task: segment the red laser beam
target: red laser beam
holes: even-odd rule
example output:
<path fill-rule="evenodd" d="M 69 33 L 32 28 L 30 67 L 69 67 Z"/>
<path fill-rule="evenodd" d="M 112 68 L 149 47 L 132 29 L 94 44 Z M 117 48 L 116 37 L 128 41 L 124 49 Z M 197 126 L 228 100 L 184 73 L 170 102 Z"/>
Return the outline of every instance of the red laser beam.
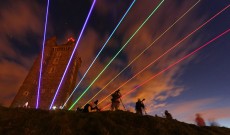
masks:
<path fill-rule="evenodd" d="M 211 43 L 218 39 L 229 32 L 230 32 L 230 27 L 229 29 L 225 31 L 211 40 L 206 43 L 190 53 L 180 59 L 166 68 L 162 70 L 150 78 L 139 85 L 133 89 L 129 91 L 123 95 L 121 96 L 124 97 L 136 90 L 138 88 L 150 81 L 159 75 L 170 69 L 179 63 L 183 61 L 189 57 L 193 55 L 202 49 L 207 46 Z M 103 110 L 108 107 L 111 103 L 108 104 L 104 107 L 101 109 Z"/>
<path fill-rule="evenodd" d="M 172 47 L 169 49 L 155 60 L 148 65 L 144 68 L 131 78 L 120 86 L 115 90 L 112 92 L 107 96 L 101 100 L 100 101 L 98 104 L 102 103 L 105 99 L 106 99 L 113 93 L 118 89 L 119 89 L 129 82 L 131 80 L 137 76 L 141 73 L 146 69 L 149 67 L 161 58 L 167 54 L 171 51 L 178 46 L 179 46 L 179 44 L 185 40 L 197 31 L 201 29 L 203 27 L 208 23 L 211 21 L 223 12 L 230 7 L 230 4 L 224 8 L 219 12 L 212 17 L 208 20 L 193 31 L 185 37 Z"/>

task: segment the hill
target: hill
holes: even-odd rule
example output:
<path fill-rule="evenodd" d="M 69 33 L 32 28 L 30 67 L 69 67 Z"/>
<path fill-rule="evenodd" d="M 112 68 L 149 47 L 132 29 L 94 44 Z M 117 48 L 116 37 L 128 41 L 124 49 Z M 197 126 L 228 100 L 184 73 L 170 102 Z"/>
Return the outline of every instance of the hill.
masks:
<path fill-rule="evenodd" d="M 230 129 L 222 127 L 197 127 L 196 125 L 188 124 L 174 120 L 170 120 L 163 118 L 159 117 L 147 116 L 140 116 L 136 114 L 128 112 L 118 111 L 114 112 L 108 111 L 103 112 L 85 113 L 61 110 L 53 111 L 38 110 L 32 109 L 16 108 L 12 109 L 0 107 L 0 135 L 230 135 Z"/>

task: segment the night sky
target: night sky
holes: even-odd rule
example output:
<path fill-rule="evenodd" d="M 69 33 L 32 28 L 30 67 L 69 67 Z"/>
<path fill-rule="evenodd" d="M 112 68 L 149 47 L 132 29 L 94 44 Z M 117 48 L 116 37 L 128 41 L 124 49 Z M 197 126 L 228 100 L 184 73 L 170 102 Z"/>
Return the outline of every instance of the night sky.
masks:
<path fill-rule="evenodd" d="M 134 112 L 134 104 L 138 98 L 145 98 L 145 103 L 148 115 L 160 115 L 164 110 L 168 110 L 176 119 L 190 123 L 194 123 L 195 114 L 199 113 L 205 118 L 206 122 L 214 120 L 222 126 L 230 127 L 230 60 L 230 33 L 227 33 L 189 58 L 140 87 L 130 94 L 122 99 L 127 109 Z M 35 59 L 41 50 L 43 37 L 46 8 L 47 0 L 36 1 L 26 0 L 22 1 L 6 0 L 0 2 L 0 104 L 4 106 L 9 106 L 31 67 Z M 78 103 L 77 106 L 81 106 L 102 88 L 140 53 L 156 39 L 181 16 L 199 0 L 165 0 L 165 1 L 142 28 L 116 58 Z M 138 59 L 96 97 L 99 100 L 118 88 L 123 83 L 133 76 L 158 57 L 221 10 L 230 4 L 230 0 L 201 0 L 198 4 L 166 33 L 158 40 Z M 96 4 L 79 45 L 77 51 L 83 61 L 78 76 L 79 81 L 127 9 L 133 0 L 97 0 Z M 160 59 L 150 67 L 121 88 L 121 93 L 127 92 L 140 84 L 194 50 L 230 28 L 230 10 L 229 8 L 218 16 L 188 38 L 169 53 Z M 136 2 L 103 51 L 77 90 L 74 96 L 78 97 L 101 71 L 117 52 L 127 41 L 130 37 L 160 2 L 162 0 L 138 0 Z M 50 5 L 46 39 L 56 36 L 59 44 L 65 43 L 69 37 L 73 37 L 77 39 L 92 3 L 92 0 L 51 0 Z M 108 98 L 101 106 L 111 101 Z"/>

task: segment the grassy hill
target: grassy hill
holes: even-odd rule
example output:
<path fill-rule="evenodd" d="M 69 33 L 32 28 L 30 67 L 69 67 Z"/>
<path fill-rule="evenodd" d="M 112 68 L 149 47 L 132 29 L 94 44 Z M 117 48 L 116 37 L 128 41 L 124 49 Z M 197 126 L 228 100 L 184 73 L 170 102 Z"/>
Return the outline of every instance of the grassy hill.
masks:
<path fill-rule="evenodd" d="M 119 111 L 113 112 L 108 111 L 104 112 L 86 113 L 67 111 L 49 111 L 29 109 L 17 108 L 12 109 L 0 107 L 0 135 L 230 135 L 230 129 L 222 127 L 198 127 L 194 125 L 181 122 L 174 120 L 168 120 L 164 118 L 149 116 L 140 116 L 136 114 L 128 112 Z"/>

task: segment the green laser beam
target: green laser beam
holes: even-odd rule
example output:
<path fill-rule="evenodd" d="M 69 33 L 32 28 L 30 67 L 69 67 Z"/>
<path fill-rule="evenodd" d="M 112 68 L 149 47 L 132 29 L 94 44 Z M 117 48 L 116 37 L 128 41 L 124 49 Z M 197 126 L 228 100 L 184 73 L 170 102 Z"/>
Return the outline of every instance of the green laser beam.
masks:
<path fill-rule="evenodd" d="M 139 27 L 129 39 L 117 53 L 110 61 L 105 67 L 92 82 L 79 97 L 75 101 L 71 106 L 69 109 L 70 111 L 83 96 L 90 88 L 94 83 L 101 75 L 108 67 L 119 54 L 127 45 L 138 32 L 145 24 L 150 18 L 157 10 L 162 4 L 164 1 L 165 0 L 162 0 L 158 5 L 146 19 Z"/>
<path fill-rule="evenodd" d="M 157 41 L 167 32 L 178 22 L 187 14 L 201 1 L 199 0 L 191 7 L 180 17 L 168 28 L 156 39 L 147 47 L 137 56 L 122 70 L 112 79 L 99 91 L 89 100 L 82 106 L 84 106 L 91 101 L 102 91 L 112 82 L 125 70 L 134 62 L 146 51 L 152 46 L 153 46 L 156 41 Z"/>

